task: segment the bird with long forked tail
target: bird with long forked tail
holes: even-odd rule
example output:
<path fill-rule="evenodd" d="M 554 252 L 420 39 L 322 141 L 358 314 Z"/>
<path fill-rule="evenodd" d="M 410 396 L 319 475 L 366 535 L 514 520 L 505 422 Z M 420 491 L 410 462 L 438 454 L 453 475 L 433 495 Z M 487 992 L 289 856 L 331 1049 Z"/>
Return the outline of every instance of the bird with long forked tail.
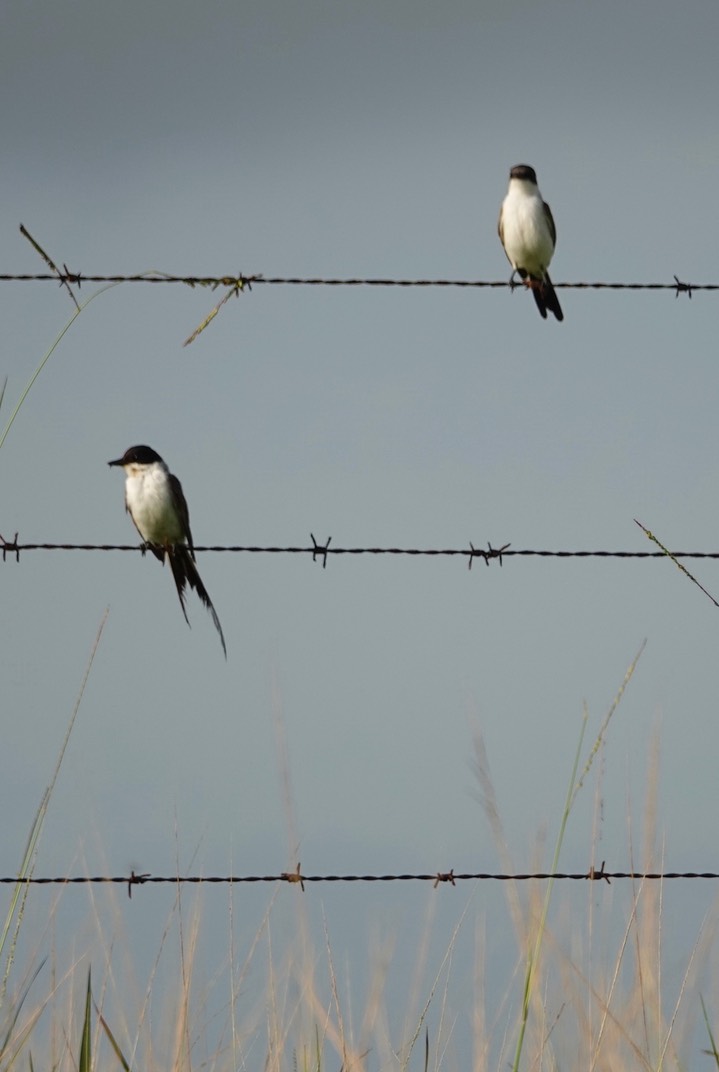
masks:
<path fill-rule="evenodd" d="M 220 637 L 225 657 L 227 653 L 223 631 L 219 619 L 209 595 L 197 571 L 187 503 L 179 479 L 171 473 L 162 458 L 151 448 L 145 445 L 138 445 L 129 448 L 121 458 L 108 462 L 109 466 L 123 467 L 125 474 L 125 499 L 126 509 L 146 546 L 160 562 L 169 561 L 184 617 L 189 625 L 185 601 L 186 586 L 196 591 L 200 599 L 209 611 Z"/>

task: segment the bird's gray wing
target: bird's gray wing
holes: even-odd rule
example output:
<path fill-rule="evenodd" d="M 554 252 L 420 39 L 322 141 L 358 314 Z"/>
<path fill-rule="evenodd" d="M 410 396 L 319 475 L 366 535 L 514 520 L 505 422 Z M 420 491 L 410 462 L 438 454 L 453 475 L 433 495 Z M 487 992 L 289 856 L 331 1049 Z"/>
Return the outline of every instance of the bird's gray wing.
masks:
<path fill-rule="evenodd" d="M 179 479 L 173 474 L 168 474 L 169 483 L 177 513 L 180 518 L 184 537 L 193 560 L 195 559 L 193 541 L 190 526 L 188 506 Z"/>
<path fill-rule="evenodd" d="M 546 202 L 543 202 L 544 213 L 551 235 L 553 246 L 556 246 L 556 229 L 550 207 Z"/>

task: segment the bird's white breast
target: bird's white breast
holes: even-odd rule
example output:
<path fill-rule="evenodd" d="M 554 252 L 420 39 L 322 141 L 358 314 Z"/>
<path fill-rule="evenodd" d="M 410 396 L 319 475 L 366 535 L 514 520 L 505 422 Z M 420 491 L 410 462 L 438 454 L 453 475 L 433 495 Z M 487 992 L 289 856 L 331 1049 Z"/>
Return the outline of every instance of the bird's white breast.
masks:
<path fill-rule="evenodd" d="M 542 278 L 551 261 L 554 245 L 548 222 L 545 215 L 543 201 L 539 192 L 527 193 L 523 188 L 514 188 L 513 183 L 503 203 L 502 216 L 502 242 L 513 269 L 522 269 L 534 276 Z"/>
<path fill-rule="evenodd" d="M 161 545 L 181 543 L 185 541 L 181 522 L 176 509 L 166 470 L 156 463 L 148 467 L 140 467 L 126 471 L 126 500 L 127 506 L 138 529 L 144 540 Z"/>

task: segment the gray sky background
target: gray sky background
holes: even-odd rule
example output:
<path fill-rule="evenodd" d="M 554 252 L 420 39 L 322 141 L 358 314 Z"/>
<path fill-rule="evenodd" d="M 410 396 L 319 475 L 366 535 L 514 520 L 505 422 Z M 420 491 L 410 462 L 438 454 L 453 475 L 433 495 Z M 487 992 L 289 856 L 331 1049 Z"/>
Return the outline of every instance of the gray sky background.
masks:
<path fill-rule="evenodd" d="M 570 826 L 563 863 L 569 871 L 589 867 L 597 801 L 601 811 L 597 857 L 616 869 L 629 865 L 627 820 L 639 845 L 654 730 L 661 739 L 659 834 L 668 868 L 715 868 L 718 610 L 667 561 L 507 559 L 502 568 L 456 559 L 331 558 L 325 571 L 303 556 L 198 555 L 228 641 L 227 664 L 208 616 L 192 596 L 186 628 L 168 571 L 134 554 L 32 553 L 2 565 L 4 719 L 0 769 L 0 871 L 14 873 L 34 810 L 51 771 L 101 617 L 111 610 L 47 822 L 37 871 L 275 873 L 296 862 L 288 840 L 274 729 L 281 711 L 303 870 L 308 872 L 494 870 L 498 863 L 472 767 L 472 734 L 483 732 L 510 848 L 518 868 L 528 867 L 543 823 L 553 841 L 586 702 L 589 746 L 643 638 L 648 645 Z M 558 226 L 553 280 L 717 282 L 717 4 L 379 2 L 33 3 L 5 0 L 0 38 L 0 104 L 3 134 L 0 272 L 40 272 L 44 267 L 17 229 L 21 221 L 57 261 L 84 273 L 142 272 L 504 279 L 510 274 L 495 228 L 511 164 L 532 163 Z M 0 454 L 0 533 L 29 541 L 133 543 L 120 474 L 105 465 L 133 443 L 149 442 L 184 483 L 197 544 L 309 545 L 310 532 L 339 546 L 467 547 L 511 542 L 513 548 L 651 550 L 635 516 L 675 550 L 716 550 L 717 298 L 712 294 L 561 291 L 565 323 L 542 323 L 528 294 L 504 291 L 260 287 L 230 303 L 192 347 L 180 345 L 222 294 L 181 286 L 124 286 L 97 297 L 72 326 L 33 389 Z M 427 892 L 397 887 L 308 891 L 309 912 L 324 904 L 338 949 L 364 948 L 374 919 L 398 935 L 395 985 L 401 994 Z M 1 284 L 5 394 L 1 425 L 73 307 L 53 284 Z M 513 949 L 500 890 L 439 890 L 438 950 L 469 900 L 468 943 L 485 912 Z M 144 889 L 119 911 L 141 950 L 152 950 L 173 893 Z M 666 896 L 692 925 L 715 894 L 680 886 Z M 214 893 L 218 927 L 206 926 L 208 974 L 226 937 L 227 892 Z M 251 935 L 270 894 L 246 893 L 240 929 Z M 589 897 L 605 907 L 618 890 L 568 894 L 581 930 Z M 693 926 L 670 931 L 677 969 L 697 933 Z M 88 897 L 64 893 L 61 908 L 80 926 Z M 699 580 L 719 597 L 716 564 L 689 563 Z"/>

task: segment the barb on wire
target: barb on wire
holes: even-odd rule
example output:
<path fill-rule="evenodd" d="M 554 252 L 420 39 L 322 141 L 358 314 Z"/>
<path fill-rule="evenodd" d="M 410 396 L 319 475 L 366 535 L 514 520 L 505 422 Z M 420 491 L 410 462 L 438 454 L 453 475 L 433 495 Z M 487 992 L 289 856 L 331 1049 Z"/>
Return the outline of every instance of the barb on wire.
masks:
<path fill-rule="evenodd" d="M 54 262 L 46 252 L 21 223 L 19 227 L 21 233 L 30 243 L 36 251 L 51 269 L 61 286 L 65 286 L 74 304 L 77 311 L 80 312 L 80 307 L 70 285 L 71 279 L 66 265 L 63 265 L 63 273 L 58 269 Z"/>
<path fill-rule="evenodd" d="M 603 859 L 601 866 L 598 870 L 591 866 L 586 877 L 589 881 L 598 881 L 602 880 L 606 881 L 609 886 L 610 882 L 610 877 L 605 870 L 605 862 Z"/>
<path fill-rule="evenodd" d="M 133 885 L 141 885 L 151 878 L 149 873 L 136 874 L 133 869 L 127 883 L 128 898 L 132 900 L 132 889 Z"/>
<path fill-rule="evenodd" d="M 692 284 L 687 284 L 680 281 L 675 274 L 674 277 L 676 288 L 675 298 L 678 298 L 680 293 L 686 293 L 690 300 L 692 297 L 692 291 L 693 287 Z"/>
<path fill-rule="evenodd" d="M 329 547 L 332 537 L 328 537 L 326 542 L 323 546 L 318 544 L 313 533 L 310 533 L 313 544 L 312 557 L 313 562 L 317 561 L 318 555 L 322 560 L 322 568 L 325 569 L 327 564 L 327 556 L 330 551 Z"/>
<path fill-rule="evenodd" d="M 433 888 L 437 888 L 440 883 L 444 883 L 449 882 L 452 886 L 456 886 L 454 870 L 450 870 L 449 872 L 438 872 L 435 877 L 435 880 L 433 884 Z"/>
<path fill-rule="evenodd" d="M 719 603 L 695 577 L 688 571 L 684 565 L 677 560 L 679 556 L 671 552 L 660 542 L 658 538 L 639 521 L 634 519 L 636 524 L 640 527 L 647 537 L 659 546 L 662 554 L 670 558 L 675 564 L 710 600 L 716 607 L 719 607 Z"/>
<path fill-rule="evenodd" d="M 301 873 L 301 864 L 298 862 L 295 872 L 283 872 L 280 877 L 285 882 L 299 884 L 303 893 L 305 890 L 304 881 L 304 877 Z"/>
<path fill-rule="evenodd" d="M 511 544 L 506 542 L 502 547 L 495 549 L 488 541 L 488 550 L 476 549 L 470 540 L 470 549 L 468 563 L 468 568 L 471 570 L 474 558 L 481 556 L 488 567 L 491 559 L 495 558 L 499 560 L 500 568 L 502 565 L 502 555 L 510 548 Z"/>
<path fill-rule="evenodd" d="M 2 545 L 2 556 L 3 562 L 6 561 L 6 554 L 8 553 L 15 554 L 16 560 L 19 563 L 20 548 L 17 543 L 18 536 L 18 532 L 16 532 L 13 541 L 6 541 L 4 537 L 0 534 L 0 542 Z"/>

